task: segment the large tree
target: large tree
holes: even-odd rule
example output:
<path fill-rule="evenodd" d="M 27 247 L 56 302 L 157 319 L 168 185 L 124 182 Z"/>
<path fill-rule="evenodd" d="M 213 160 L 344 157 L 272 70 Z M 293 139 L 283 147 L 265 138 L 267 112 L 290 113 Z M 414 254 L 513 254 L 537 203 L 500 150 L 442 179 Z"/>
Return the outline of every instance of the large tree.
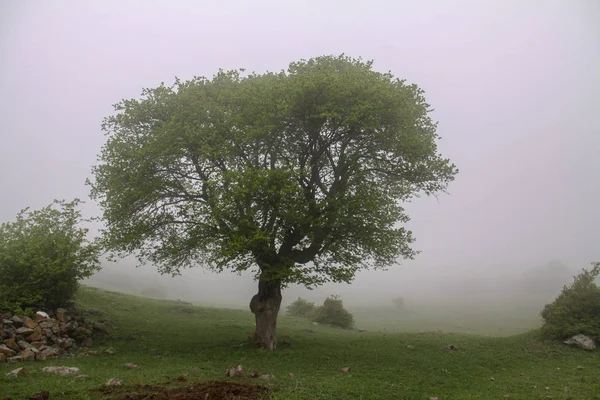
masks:
<path fill-rule="evenodd" d="M 343 56 L 319 57 L 290 64 L 286 72 L 257 74 L 222 70 L 211 79 L 201 77 L 144 90 L 141 99 L 124 100 L 115 106 L 116 113 L 104 120 L 103 128 L 108 137 L 93 171 L 91 194 L 101 205 L 106 226 L 104 243 L 118 255 L 136 253 L 141 262 L 153 262 L 162 273 L 176 274 L 185 267 L 201 265 L 214 270 L 253 271 L 258 282 L 258 293 L 251 299 L 250 308 L 256 318 L 256 344 L 270 350 L 276 347 L 276 321 L 282 298 L 281 289 L 292 282 L 310 287 L 328 282 L 350 282 L 358 269 L 385 267 L 415 255 L 412 234 L 401 225 L 409 220 L 401 205 L 416 195 L 442 193 L 458 171 L 456 167 L 437 153 L 436 125 L 429 117 L 430 108 L 418 87 L 372 69 L 372 63 Z"/>

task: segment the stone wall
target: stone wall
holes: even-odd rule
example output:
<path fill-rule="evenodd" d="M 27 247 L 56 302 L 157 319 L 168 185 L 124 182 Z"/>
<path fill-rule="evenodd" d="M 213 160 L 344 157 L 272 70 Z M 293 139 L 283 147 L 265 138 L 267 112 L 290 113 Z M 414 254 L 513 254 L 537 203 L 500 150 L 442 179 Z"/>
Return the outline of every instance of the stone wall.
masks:
<path fill-rule="evenodd" d="M 90 346 L 93 337 L 96 333 L 105 331 L 105 326 L 102 322 L 86 320 L 83 314 L 72 308 L 66 309 L 60 308 L 52 312 L 38 312 L 32 318 L 25 316 L 19 316 L 8 313 L 0 313 L 0 361 L 17 361 L 40 360 L 58 356 L 75 350 L 80 347 Z M 100 310 L 88 309 L 86 313 L 100 315 Z"/>

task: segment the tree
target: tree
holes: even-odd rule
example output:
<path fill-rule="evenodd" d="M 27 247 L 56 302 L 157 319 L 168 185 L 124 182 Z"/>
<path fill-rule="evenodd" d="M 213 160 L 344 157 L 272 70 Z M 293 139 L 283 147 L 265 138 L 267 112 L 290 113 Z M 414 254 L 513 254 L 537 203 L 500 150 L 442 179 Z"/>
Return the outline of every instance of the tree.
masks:
<path fill-rule="evenodd" d="M 600 340 L 600 288 L 596 282 L 600 274 L 600 262 L 593 262 L 591 269 L 583 271 L 574 277 L 573 282 L 569 285 L 565 285 L 559 296 L 551 303 L 546 305 L 541 313 L 543 320 L 542 333 L 551 338 L 558 339 L 564 339 L 577 334 L 584 334 L 595 340 Z"/>
<path fill-rule="evenodd" d="M 429 117 L 430 109 L 418 87 L 372 69 L 372 63 L 343 56 L 323 56 L 289 64 L 288 71 L 246 74 L 242 71 L 220 71 L 211 79 L 201 77 L 144 90 L 141 99 L 124 100 L 115 106 L 116 113 L 106 118 L 102 127 L 109 137 L 92 172 L 91 197 L 99 201 L 106 225 L 105 244 L 117 255 L 136 253 L 141 262 L 153 262 L 162 273 L 178 274 L 181 269 L 201 264 L 214 270 L 253 271 L 258 282 L 258 293 L 251 299 L 250 310 L 256 315 L 256 344 L 271 350 L 276 347 L 276 320 L 281 303 L 281 289 L 294 282 L 311 287 L 327 282 L 350 282 L 358 269 L 386 267 L 402 258 L 414 258 L 412 233 L 400 225 L 410 220 L 400 205 L 417 195 L 443 192 L 458 170 L 436 152 L 436 125 Z"/>
<path fill-rule="evenodd" d="M 39 210 L 31 211 L 27 208 L 21 211 L 14 222 L 0 224 L 0 309 L 23 313 L 28 308 L 51 309 L 65 305 L 67 301 L 71 299 L 77 288 L 79 280 L 90 276 L 100 268 L 99 260 L 100 248 L 96 242 L 87 240 L 87 229 L 81 227 L 81 214 L 77 209 L 79 199 L 71 202 L 55 201 L 50 205 Z"/>

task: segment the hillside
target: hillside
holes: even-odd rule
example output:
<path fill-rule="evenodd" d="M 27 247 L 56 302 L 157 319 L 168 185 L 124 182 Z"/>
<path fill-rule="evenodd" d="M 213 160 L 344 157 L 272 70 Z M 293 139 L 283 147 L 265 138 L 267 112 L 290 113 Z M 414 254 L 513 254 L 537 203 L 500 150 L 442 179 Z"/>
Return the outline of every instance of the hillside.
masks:
<path fill-rule="evenodd" d="M 249 378 L 225 378 L 225 369 L 240 364 L 248 371 L 255 370 L 277 376 L 273 382 L 260 382 L 273 388 L 272 399 L 427 399 L 438 396 L 440 400 L 459 399 L 600 399 L 599 353 L 587 353 L 558 344 L 540 341 L 534 333 L 499 338 L 445 333 L 395 333 L 346 331 L 314 325 L 307 321 L 282 316 L 279 325 L 279 336 L 288 336 L 291 344 L 283 344 L 275 353 L 258 350 L 247 344 L 247 335 L 253 331 L 253 315 L 246 311 L 196 307 L 170 301 L 156 300 L 83 287 L 77 295 L 79 308 L 93 307 L 103 311 L 110 334 L 93 345 L 100 354 L 66 359 L 0 365 L 0 398 L 6 396 L 18 400 L 43 390 L 50 391 L 50 399 L 85 399 L 126 398 L 124 394 L 140 390 L 136 385 L 155 385 L 170 381 L 169 387 L 190 385 L 208 380 L 260 381 Z M 68 376 L 45 375 L 39 369 L 49 365 L 63 365 L 79 368 L 89 379 L 80 381 Z M 110 378 L 122 378 L 124 385 L 109 393 L 97 390 Z M 7 378 L 4 373 L 23 365 L 31 374 L 15 378 Z M 116 350 L 112 356 L 101 352 L 110 345 Z M 124 363 L 136 363 L 140 369 L 124 369 Z M 445 348 L 449 344 L 457 345 L 458 351 L 452 351 Z M 349 373 L 341 373 L 341 367 L 352 367 Z"/>

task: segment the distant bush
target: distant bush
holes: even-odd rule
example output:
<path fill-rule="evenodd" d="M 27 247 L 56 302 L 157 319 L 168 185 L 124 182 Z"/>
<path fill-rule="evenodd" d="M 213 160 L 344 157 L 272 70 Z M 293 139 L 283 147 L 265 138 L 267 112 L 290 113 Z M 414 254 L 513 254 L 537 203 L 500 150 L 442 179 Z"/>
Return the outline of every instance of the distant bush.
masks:
<path fill-rule="evenodd" d="M 93 274 L 99 267 L 100 247 L 86 239 L 87 230 L 79 226 L 81 215 L 77 208 L 79 200 L 73 202 L 55 201 L 47 207 L 35 211 L 23 210 L 18 214 L 15 222 L 4 223 L 0 225 L 0 309 L 23 314 L 28 313 L 35 309 L 52 309 L 65 305 L 72 297 L 78 286 L 78 281 Z"/>
<path fill-rule="evenodd" d="M 314 322 L 335 326 L 346 329 L 350 329 L 353 327 L 354 323 L 353 315 L 344 308 L 342 300 L 337 296 L 330 296 L 324 301 L 323 305 L 318 307 L 315 311 L 313 319 Z"/>
<path fill-rule="evenodd" d="M 306 300 L 299 297 L 299 298 L 292 303 L 287 307 L 287 314 L 291 316 L 304 317 L 308 317 L 312 316 L 317 306 L 312 302 Z"/>
<path fill-rule="evenodd" d="M 400 309 L 404 309 L 405 303 L 404 298 L 402 297 L 397 297 L 393 299 L 392 300 L 393 304 L 398 308 Z"/>
<path fill-rule="evenodd" d="M 593 263 L 593 269 L 585 270 L 574 278 L 573 282 L 569 285 L 564 287 L 560 294 L 553 303 L 546 305 L 541 314 L 544 320 L 542 331 L 547 337 L 558 339 L 565 339 L 579 333 L 586 335 L 596 340 L 600 340 L 600 288 L 595 282 L 600 273 L 600 263 Z"/>

